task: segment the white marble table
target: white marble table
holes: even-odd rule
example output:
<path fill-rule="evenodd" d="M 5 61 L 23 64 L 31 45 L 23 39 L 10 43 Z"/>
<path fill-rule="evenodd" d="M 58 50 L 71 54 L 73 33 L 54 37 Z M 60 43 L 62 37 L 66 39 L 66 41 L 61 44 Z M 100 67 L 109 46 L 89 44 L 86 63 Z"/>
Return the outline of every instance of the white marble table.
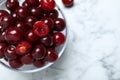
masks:
<path fill-rule="evenodd" d="M 66 50 L 65 51 L 63 55 L 54 65 L 47 69 L 40 72 L 35 73 L 31 74 L 25 74 L 14 72 L 11 71 L 7 69 L 0 65 L 0 80 L 50 80 L 120 80 L 120 0 L 75 0 L 75 4 L 74 7 L 70 8 L 66 8 L 62 5 L 61 0 L 56 0 L 59 5 L 65 14 L 69 27 L 70 36 L 70 40 Z"/>

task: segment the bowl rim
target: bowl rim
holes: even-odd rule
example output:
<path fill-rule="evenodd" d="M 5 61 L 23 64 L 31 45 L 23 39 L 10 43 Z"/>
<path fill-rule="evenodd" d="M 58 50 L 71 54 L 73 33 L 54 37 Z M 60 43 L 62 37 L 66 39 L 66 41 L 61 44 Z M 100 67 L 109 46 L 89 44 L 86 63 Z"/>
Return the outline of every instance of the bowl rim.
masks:
<path fill-rule="evenodd" d="M 32 73 L 36 72 L 41 71 L 53 65 L 55 62 L 50 62 L 48 63 L 44 66 L 43 67 L 29 70 L 27 70 L 15 69 L 11 67 L 8 66 L 0 60 L 0 64 L 6 68 L 13 71 L 17 72 L 26 73 Z M 59 11 L 64 19 L 66 24 L 66 29 L 65 34 L 66 38 L 65 43 L 64 43 L 62 48 L 60 52 L 59 51 L 58 60 L 60 58 L 64 51 L 66 47 L 68 40 L 68 29 L 67 25 L 68 27 L 66 19 L 63 12 L 57 4 L 56 2 L 56 6 Z M 2 1 L 0 0 L 0 4 L 1 2 L 0 6 L 5 3 L 6 0 Z"/>

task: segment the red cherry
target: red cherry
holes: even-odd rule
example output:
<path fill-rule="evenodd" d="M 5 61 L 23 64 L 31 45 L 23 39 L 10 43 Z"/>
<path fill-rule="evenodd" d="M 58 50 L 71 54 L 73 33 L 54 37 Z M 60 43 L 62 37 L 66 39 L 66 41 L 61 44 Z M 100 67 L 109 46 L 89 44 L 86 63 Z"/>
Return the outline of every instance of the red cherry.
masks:
<path fill-rule="evenodd" d="M 8 28 L 5 32 L 5 38 L 8 43 L 15 44 L 22 40 L 22 37 L 23 33 L 19 28 L 15 27 L 10 27 L 12 28 Z"/>
<path fill-rule="evenodd" d="M 53 10 L 48 12 L 47 15 L 48 16 L 52 18 L 52 19 L 57 18 L 58 18 L 59 14 L 57 10 L 55 9 Z"/>
<path fill-rule="evenodd" d="M 56 61 L 58 57 L 58 53 L 53 49 L 49 48 L 47 51 L 47 55 L 45 59 L 50 62 L 52 62 Z"/>
<path fill-rule="evenodd" d="M 29 53 L 21 57 L 21 62 L 24 64 L 31 64 L 33 62 L 33 58 L 31 54 L 30 55 Z"/>
<path fill-rule="evenodd" d="M 0 17 L 4 16 L 5 15 L 9 15 L 9 13 L 8 12 L 4 10 L 0 10 Z"/>
<path fill-rule="evenodd" d="M 0 43 L 0 58 L 3 58 L 4 56 L 4 51 L 7 46 L 5 43 Z"/>
<path fill-rule="evenodd" d="M 53 32 L 53 41 L 54 45 L 58 46 L 64 43 L 65 41 L 65 37 L 63 33 L 59 32 L 55 32 L 54 34 Z"/>
<path fill-rule="evenodd" d="M 6 2 L 6 6 L 8 10 L 13 11 L 15 11 L 18 6 L 19 6 L 19 4 L 18 0 L 7 0 Z"/>
<path fill-rule="evenodd" d="M 56 4 L 54 0 L 41 0 L 40 4 L 41 2 L 41 7 L 45 10 L 50 11 L 54 9 Z"/>
<path fill-rule="evenodd" d="M 41 37 L 44 37 L 48 35 L 49 31 L 49 29 L 47 25 L 42 21 L 37 21 L 33 26 L 34 30 L 33 28 L 35 34 Z"/>
<path fill-rule="evenodd" d="M 12 60 L 17 58 L 16 49 L 17 48 L 13 45 L 9 45 L 5 50 L 4 53 L 5 51 L 5 55 L 7 59 Z"/>
<path fill-rule="evenodd" d="M 64 30 L 65 26 L 66 26 L 65 21 L 61 18 L 55 18 L 54 21 L 54 28 L 56 31 L 60 31 Z"/>
<path fill-rule="evenodd" d="M 46 54 L 46 50 L 45 46 L 41 45 L 43 44 L 39 44 L 35 46 L 33 50 L 32 54 L 35 60 L 36 59 L 43 59 L 44 58 Z"/>
<path fill-rule="evenodd" d="M 44 18 L 40 21 L 42 21 L 48 26 L 50 31 L 52 30 L 54 26 L 54 23 L 52 19 L 53 18 L 47 17 Z"/>
<path fill-rule="evenodd" d="M 23 66 L 21 65 L 23 65 L 19 59 L 14 59 L 16 60 L 9 60 L 9 65 L 13 68 L 19 68 Z"/>
<path fill-rule="evenodd" d="M 39 0 L 25 0 L 30 7 L 39 6 Z"/>
<path fill-rule="evenodd" d="M 34 30 L 30 30 L 26 32 L 25 36 L 26 40 L 33 44 L 36 43 L 39 38 L 33 31 Z"/>
<path fill-rule="evenodd" d="M 45 65 L 45 61 L 43 60 L 35 60 L 33 63 L 34 66 L 38 68 L 43 67 Z"/>
<path fill-rule="evenodd" d="M 32 47 L 31 44 L 26 41 L 23 41 L 19 43 L 18 44 L 16 48 L 16 53 L 19 55 L 23 55 L 29 52 L 30 51 Z"/>
<path fill-rule="evenodd" d="M 74 0 L 62 0 L 63 4 L 67 7 L 71 7 L 73 4 Z"/>
<path fill-rule="evenodd" d="M 5 32 L 1 32 L 0 35 L 0 42 L 5 42 L 6 41 L 5 38 Z"/>

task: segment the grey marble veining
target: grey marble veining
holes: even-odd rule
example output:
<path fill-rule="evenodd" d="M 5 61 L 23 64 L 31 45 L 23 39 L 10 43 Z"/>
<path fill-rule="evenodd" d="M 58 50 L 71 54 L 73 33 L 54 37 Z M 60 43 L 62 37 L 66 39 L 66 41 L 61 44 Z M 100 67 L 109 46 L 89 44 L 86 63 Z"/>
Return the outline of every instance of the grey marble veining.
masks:
<path fill-rule="evenodd" d="M 69 37 L 69 42 L 65 51 L 61 58 L 53 65 L 50 67 L 40 72 L 29 74 L 24 74 L 10 71 L 2 66 L 0 64 L 0 79 L 3 80 L 7 80 L 9 79 L 14 80 L 18 80 L 19 78 L 23 80 L 120 80 L 120 21 L 120 1 L 118 0 L 75 0 L 75 5 L 71 8 L 65 8 L 61 2 L 61 0 L 56 0 L 57 3 L 63 11 L 67 20 L 67 22 L 69 29 L 69 33 L 70 39 Z"/>

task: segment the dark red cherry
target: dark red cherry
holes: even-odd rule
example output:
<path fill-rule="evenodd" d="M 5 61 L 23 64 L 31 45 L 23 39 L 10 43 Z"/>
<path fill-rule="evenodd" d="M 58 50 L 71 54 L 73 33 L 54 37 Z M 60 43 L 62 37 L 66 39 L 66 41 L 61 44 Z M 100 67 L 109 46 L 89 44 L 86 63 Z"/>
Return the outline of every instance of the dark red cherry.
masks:
<path fill-rule="evenodd" d="M 32 47 L 30 43 L 26 41 L 23 41 L 19 43 L 18 44 L 16 48 L 16 52 L 18 55 L 22 55 L 26 54 L 30 51 Z"/>
<path fill-rule="evenodd" d="M 39 0 L 25 0 L 28 4 L 30 7 L 39 6 Z"/>
<path fill-rule="evenodd" d="M 29 8 L 29 6 L 27 2 L 25 0 L 22 4 L 23 7 Z"/>
<path fill-rule="evenodd" d="M 5 30 L 7 28 L 12 26 L 14 22 L 13 18 L 9 15 L 5 15 L 1 17 L 0 20 L 0 26 L 2 26 L 2 29 Z"/>
<path fill-rule="evenodd" d="M 20 29 L 25 33 L 26 29 L 27 31 L 28 26 L 23 22 L 16 22 L 16 27 Z"/>
<path fill-rule="evenodd" d="M 60 31 L 64 30 L 65 26 L 66 26 L 65 21 L 61 18 L 55 18 L 54 21 L 54 28 L 56 31 Z"/>
<path fill-rule="evenodd" d="M 35 60 L 36 59 L 43 59 L 44 58 L 46 54 L 46 50 L 45 46 L 41 45 L 43 44 L 39 44 L 35 46 L 33 50 L 32 54 Z"/>
<path fill-rule="evenodd" d="M 21 20 L 25 20 L 25 19 L 29 14 L 29 12 L 27 8 L 25 7 L 18 7 L 16 10 L 16 14 L 18 19 Z"/>
<path fill-rule="evenodd" d="M 14 59 L 16 60 L 9 60 L 9 65 L 13 68 L 19 68 L 23 66 L 21 65 L 23 65 L 19 59 Z"/>
<path fill-rule="evenodd" d="M 37 18 L 32 16 L 28 16 L 25 20 L 25 24 L 30 28 L 33 28 L 34 23 L 37 21 Z"/>
<path fill-rule="evenodd" d="M 17 16 L 16 12 L 12 12 L 11 15 L 13 17 L 14 21 L 17 21 Z"/>
<path fill-rule="evenodd" d="M 45 61 L 43 60 L 35 60 L 33 63 L 34 66 L 38 68 L 43 67 L 45 65 Z"/>
<path fill-rule="evenodd" d="M 0 43 L 0 58 L 3 58 L 4 56 L 4 51 L 7 46 L 5 43 Z"/>
<path fill-rule="evenodd" d="M 23 36 L 22 38 L 23 33 L 19 28 L 15 27 L 12 27 L 8 28 L 5 32 L 5 38 L 8 43 L 15 44 L 22 40 Z"/>
<path fill-rule="evenodd" d="M 53 22 L 52 18 L 48 17 L 46 17 L 41 20 L 48 26 L 50 31 L 52 30 L 54 26 L 54 22 Z"/>
<path fill-rule="evenodd" d="M 5 42 L 6 41 L 5 38 L 5 32 L 0 32 L 0 42 Z"/>
<path fill-rule="evenodd" d="M 12 60 L 17 58 L 16 49 L 17 48 L 13 45 L 9 45 L 9 47 L 8 45 L 4 52 L 7 59 Z"/>
<path fill-rule="evenodd" d="M 45 59 L 50 62 L 53 62 L 57 60 L 58 58 L 58 53 L 53 49 L 49 48 L 47 51 L 47 54 L 45 55 L 47 55 Z"/>
<path fill-rule="evenodd" d="M 4 10 L 0 10 L 0 17 L 4 16 L 5 15 L 9 15 L 9 13 L 8 12 Z"/>
<path fill-rule="evenodd" d="M 19 6 L 19 4 L 18 0 L 7 0 L 6 2 L 6 6 L 8 10 L 13 11 L 15 11 L 18 6 Z"/>
<path fill-rule="evenodd" d="M 31 64 L 33 62 L 33 58 L 31 54 L 28 53 L 28 54 L 22 56 L 21 58 L 21 62 L 24 64 Z"/>
<path fill-rule="evenodd" d="M 58 12 L 55 8 L 54 10 L 48 12 L 47 15 L 48 16 L 52 18 L 52 19 L 57 18 L 58 18 L 59 13 Z"/>
<path fill-rule="evenodd" d="M 54 34 L 53 32 L 53 44 L 57 46 L 61 45 L 62 44 L 65 42 L 65 37 L 63 33 L 59 32 L 55 32 Z"/>
<path fill-rule="evenodd" d="M 42 21 L 37 21 L 33 26 L 34 33 L 38 36 L 43 37 L 47 36 L 49 32 L 49 27 Z"/>
<path fill-rule="evenodd" d="M 50 47 L 52 44 L 52 40 L 51 36 L 45 36 L 47 37 L 40 38 L 40 43 L 41 43 L 47 47 Z"/>
<path fill-rule="evenodd" d="M 67 7 L 71 7 L 73 4 L 74 0 L 62 0 L 63 4 Z"/>
<path fill-rule="evenodd" d="M 40 7 L 32 7 L 30 10 L 31 15 L 39 19 L 43 16 L 42 12 Z"/>
<path fill-rule="evenodd" d="M 33 31 L 34 30 L 30 30 L 26 32 L 25 36 L 26 40 L 33 44 L 34 43 L 36 43 L 37 42 L 39 38 Z"/>
<path fill-rule="evenodd" d="M 41 7 L 45 10 L 50 11 L 54 9 L 56 4 L 54 0 L 41 0 L 40 3 L 41 3 Z"/>

